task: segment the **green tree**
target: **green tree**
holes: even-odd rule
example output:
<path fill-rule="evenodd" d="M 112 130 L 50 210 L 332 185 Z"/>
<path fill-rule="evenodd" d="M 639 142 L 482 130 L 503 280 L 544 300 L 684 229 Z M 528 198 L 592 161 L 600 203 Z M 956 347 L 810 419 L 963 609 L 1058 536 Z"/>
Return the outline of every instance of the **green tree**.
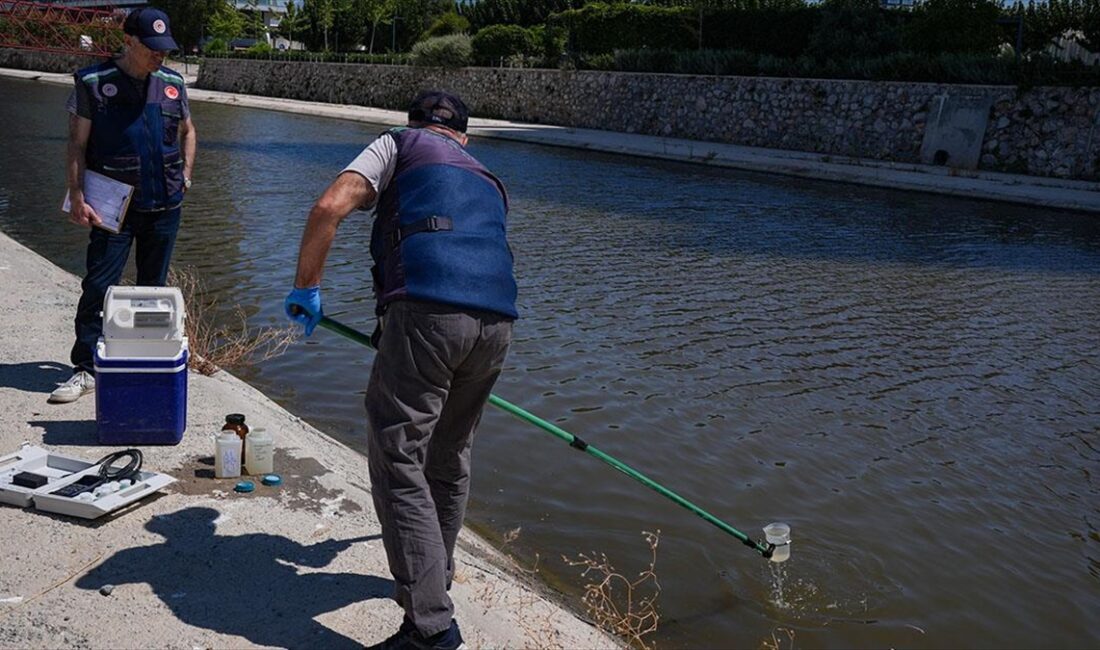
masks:
<path fill-rule="evenodd" d="M 472 45 L 475 58 L 479 63 L 493 65 L 515 55 L 533 55 L 536 49 L 536 42 L 530 31 L 518 25 L 498 25 L 489 26 L 477 32 L 472 39 Z"/>
<path fill-rule="evenodd" d="M 467 4 L 459 3 L 458 9 L 470 22 L 475 32 L 490 25 L 499 24 L 510 24 L 528 27 L 544 23 L 551 14 L 579 8 L 585 4 L 585 0 L 479 0 Z"/>
<path fill-rule="evenodd" d="M 1000 15 L 1000 9 L 997 0 L 926 0 L 913 10 L 911 23 L 906 27 L 903 43 L 911 51 L 931 53 L 995 53 L 1004 39 L 1001 29 L 996 22 Z"/>
<path fill-rule="evenodd" d="M 308 23 L 308 18 L 302 10 L 298 9 L 295 3 L 291 2 L 287 4 L 287 13 L 281 18 L 278 29 L 278 33 L 288 39 L 293 45 L 295 32 L 300 37 L 307 27 Z"/>
<path fill-rule="evenodd" d="M 1049 0 L 1042 2 L 1030 0 L 1025 5 L 1022 0 L 1018 0 L 1007 12 L 1010 16 L 1022 15 L 1024 19 L 1024 32 L 1025 50 L 1039 51 L 1045 49 L 1053 39 L 1069 31 L 1078 31 L 1083 36 L 1082 45 L 1093 51 L 1100 51 L 1100 3 L 1095 0 Z"/>
<path fill-rule="evenodd" d="M 469 30 L 470 24 L 469 20 L 453 11 L 440 15 L 429 27 L 425 33 L 425 37 L 434 37 L 465 33 Z"/>
<path fill-rule="evenodd" d="M 246 36 L 266 42 L 266 37 L 267 31 L 260 8 L 260 0 L 245 0 L 245 6 L 241 9 L 246 21 Z"/>
<path fill-rule="evenodd" d="M 246 21 L 243 15 L 227 2 L 222 2 L 215 13 L 210 16 L 207 26 L 207 31 L 214 37 L 228 42 L 240 36 L 246 28 Z"/>
<path fill-rule="evenodd" d="M 449 11 L 453 11 L 455 7 L 453 0 L 394 0 L 394 20 L 391 24 L 391 46 L 397 51 L 408 51 L 414 44 L 420 40 L 424 33 L 436 18 Z"/>
<path fill-rule="evenodd" d="M 811 35 L 806 54 L 815 58 L 825 60 L 831 59 L 836 60 L 882 56 L 899 49 L 899 35 L 897 27 L 890 18 L 899 14 L 883 9 L 878 0 L 826 0 L 821 6 L 818 24 Z"/>
<path fill-rule="evenodd" d="M 155 5 L 164 11 L 169 17 L 173 36 L 184 52 L 189 52 L 199 44 L 205 34 L 205 28 L 208 24 L 212 16 L 216 14 L 222 6 L 226 4 L 226 0 L 158 0 Z"/>
<path fill-rule="evenodd" d="M 373 54 L 379 24 L 388 16 L 394 15 L 394 4 L 392 0 L 365 0 L 365 18 L 369 27 L 369 40 L 368 52 Z"/>
<path fill-rule="evenodd" d="M 345 0 L 303 0 L 302 11 L 307 16 L 310 27 L 309 36 L 311 49 L 320 44 L 325 52 L 330 50 L 330 37 L 336 24 L 338 15 L 349 7 L 350 3 Z"/>

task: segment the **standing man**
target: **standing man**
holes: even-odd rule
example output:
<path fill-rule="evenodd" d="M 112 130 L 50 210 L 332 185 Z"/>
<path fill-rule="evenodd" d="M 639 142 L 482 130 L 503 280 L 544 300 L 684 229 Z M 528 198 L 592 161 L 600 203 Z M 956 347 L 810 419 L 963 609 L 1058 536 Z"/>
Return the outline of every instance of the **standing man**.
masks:
<path fill-rule="evenodd" d="M 162 65 L 167 52 L 177 49 L 166 14 L 150 6 L 132 11 L 124 21 L 124 48 L 121 57 L 76 72 L 75 86 L 66 106 L 70 114 L 67 156 L 67 179 L 73 223 L 90 229 L 82 291 L 75 320 L 76 341 L 71 352 L 74 374 L 51 394 L 49 402 L 70 403 L 95 389 L 93 350 L 102 332 L 101 312 L 107 288 L 119 282 L 135 239 L 138 286 L 164 286 L 180 220 L 180 205 L 191 182 L 197 139 L 190 115 L 184 80 L 179 74 Z M 119 234 L 101 228 L 100 216 L 85 201 L 83 189 L 86 168 L 134 186 L 134 192 Z"/>
<path fill-rule="evenodd" d="M 513 258 L 506 239 L 507 194 L 501 182 L 465 150 L 468 110 L 459 97 L 431 90 L 416 97 L 408 113 L 409 127 L 390 130 L 371 143 L 329 186 L 311 209 L 301 244 L 295 286 L 284 303 L 289 317 L 303 323 L 308 337 L 322 318 L 320 287 L 324 264 L 339 223 L 354 210 L 376 208 L 370 247 L 379 327 L 374 337 L 378 347 L 365 399 L 369 427 L 368 460 L 373 497 L 396 590 L 395 597 L 406 613 L 399 630 L 377 648 L 451 650 L 464 647 L 448 592 L 454 573 L 454 550 L 469 496 L 471 439 L 511 343 L 517 289 L 513 274 Z"/>

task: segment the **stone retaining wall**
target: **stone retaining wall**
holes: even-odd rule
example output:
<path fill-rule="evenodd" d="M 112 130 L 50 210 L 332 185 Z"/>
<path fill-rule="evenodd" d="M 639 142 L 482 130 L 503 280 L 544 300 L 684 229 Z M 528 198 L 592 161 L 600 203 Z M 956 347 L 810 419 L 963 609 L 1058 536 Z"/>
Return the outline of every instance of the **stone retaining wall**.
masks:
<path fill-rule="evenodd" d="M 200 69 L 197 87 L 230 92 L 403 110 L 416 91 L 429 87 L 444 88 L 465 97 L 475 116 L 692 139 L 917 164 L 929 116 L 945 95 L 989 97 L 993 103 L 981 146 L 979 169 L 1076 179 L 1100 180 L 1100 88 L 1045 87 L 1021 91 L 1011 86 L 973 86 L 910 83 L 477 68 L 450 70 L 404 66 L 284 62 L 232 59 L 207 59 Z M 95 59 L 0 49 L 0 67 L 68 72 Z"/>
<path fill-rule="evenodd" d="M 993 104 L 982 146 L 981 169 L 1066 178 L 1100 180 L 1100 88 L 1038 88 L 1021 92 L 1010 86 L 977 86 L 853 81 L 473 68 L 452 71 L 404 66 L 280 62 L 256 60 L 210 59 L 201 67 L 197 87 L 224 91 L 403 110 L 417 90 L 432 87 L 443 88 L 464 96 L 476 116 L 590 128 L 912 163 L 919 162 L 924 131 L 930 112 L 944 93 L 992 97 Z"/>
<path fill-rule="evenodd" d="M 0 67 L 6 68 L 59 73 L 70 73 L 87 66 L 104 61 L 105 58 L 80 55 L 66 55 L 17 49 L 0 48 Z"/>

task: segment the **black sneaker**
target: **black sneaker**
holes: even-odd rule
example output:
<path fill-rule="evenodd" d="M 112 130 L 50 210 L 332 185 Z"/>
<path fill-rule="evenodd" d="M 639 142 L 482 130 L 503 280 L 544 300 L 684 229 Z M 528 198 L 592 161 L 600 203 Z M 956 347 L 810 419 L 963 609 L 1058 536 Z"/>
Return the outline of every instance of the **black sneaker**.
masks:
<path fill-rule="evenodd" d="M 430 637 L 424 638 L 418 634 L 414 635 L 414 640 L 417 650 L 464 650 L 468 649 L 463 640 L 457 622 L 453 618 L 449 628 Z"/>
<path fill-rule="evenodd" d="M 416 628 L 409 619 L 405 618 L 397 632 L 381 642 L 377 644 L 367 647 L 366 650 L 411 650 L 416 647 L 412 645 L 412 636 L 417 634 Z"/>
<path fill-rule="evenodd" d="M 399 630 L 393 635 L 380 643 L 373 646 L 369 646 L 367 650 L 468 650 L 463 640 L 457 622 L 453 619 L 449 628 L 436 634 L 426 638 L 419 633 L 411 621 L 405 618 Z"/>

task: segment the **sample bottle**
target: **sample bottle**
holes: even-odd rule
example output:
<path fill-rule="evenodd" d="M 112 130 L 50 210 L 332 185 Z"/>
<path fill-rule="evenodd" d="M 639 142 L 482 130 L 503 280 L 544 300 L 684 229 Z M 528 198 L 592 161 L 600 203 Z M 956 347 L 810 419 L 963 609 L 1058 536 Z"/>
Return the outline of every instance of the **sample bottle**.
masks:
<path fill-rule="evenodd" d="M 258 427 L 248 435 L 245 443 L 247 460 L 246 469 L 249 475 L 259 475 L 268 474 L 274 471 L 273 466 L 274 444 L 272 436 L 264 428 Z"/>
<path fill-rule="evenodd" d="M 222 430 L 216 439 L 215 464 L 215 477 L 222 478 L 240 477 L 241 472 L 241 463 L 242 443 L 234 430 Z"/>
<path fill-rule="evenodd" d="M 242 468 L 245 467 L 245 463 L 247 456 L 247 446 L 245 443 L 246 437 L 249 433 L 249 428 L 245 423 L 245 416 L 242 414 L 230 414 L 225 417 L 225 423 L 222 430 L 225 431 L 230 430 L 236 433 L 240 439 L 242 447 L 240 459 Z"/>

